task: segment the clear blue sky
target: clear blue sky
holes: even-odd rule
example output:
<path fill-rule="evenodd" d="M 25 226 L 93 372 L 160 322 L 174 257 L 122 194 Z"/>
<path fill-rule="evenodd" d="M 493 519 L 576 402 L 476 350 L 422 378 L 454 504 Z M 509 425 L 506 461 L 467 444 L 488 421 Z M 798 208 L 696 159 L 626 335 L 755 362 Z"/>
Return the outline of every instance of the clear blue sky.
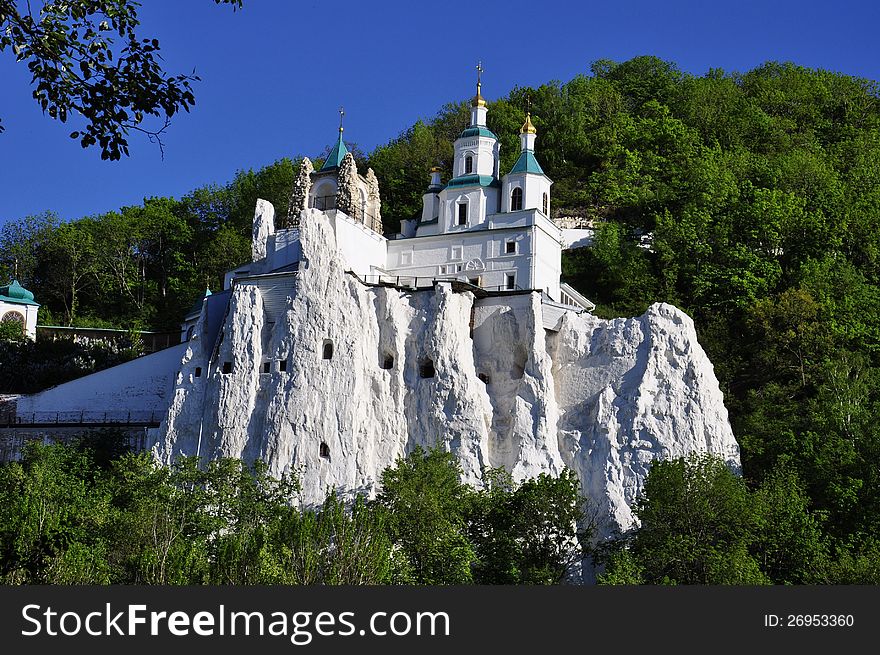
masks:
<path fill-rule="evenodd" d="M 875 80 L 880 79 L 880 4 L 874 0 L 748 0 L 717 2 L 711 0 L 527 1 L 364 2 L 296 0 L 245 0 L 244 10 L 236 12 L 207 0 L 145 0 L 141 13 L 143 34 L 159 38 L 168 71 L 196 71 L 203 80 L 195 86 L 196 104 L 191 114 L 176 118 L 166 136 L 166 159 L 141 135 L 131 134 L 131 156 L 119 162 L 102 162 L 96 149 L 85 150 L 67 136 L 78 123 L 63 125 L 44 117 L 30 95 L 28 70 L 6 53 L 0 56 L 0 114 L 7 131 L 0 136 L 0 222 L 51 209 L 67 220 L 139 203 L 147 196 L 181 196 L 196 187 L 230 180 L 237 169 L 258 168 L 284 156 L 315 155 L 335 139 L 339 105 L 346 108 L 346 138 L 366 151 L 393 138 L 419 118 L 431 118 L 444 103 L 472 96 L 475 64 L 481 58 L 485 69 L 483 94 L 491 100 L 518 86 L 570 79 L 600 58 L 622 61 L 644 53 L 676 62 L 686 73 L 703 74 L 710 68 L 744 72 L 767 60 L 791 61 L 808 67 L 825 68 Z"/>

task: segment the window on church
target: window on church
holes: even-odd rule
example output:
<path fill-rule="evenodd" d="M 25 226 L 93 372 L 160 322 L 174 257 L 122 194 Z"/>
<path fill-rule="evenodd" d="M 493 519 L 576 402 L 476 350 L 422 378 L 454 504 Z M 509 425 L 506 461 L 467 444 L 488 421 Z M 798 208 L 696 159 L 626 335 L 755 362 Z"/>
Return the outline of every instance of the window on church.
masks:
<path fill-rule="evenodd" d="M 472 173 L 473 169 L 473 157 L 469 155 L 465 159 L 465 169 L 463 173 L 468 174 Z"/>
<path fill-rule="evenodd" d="M 20 328 L 21 334 L 25 334 L 25 317 L 21 313 L 14 311 L 7 311 L 2 317 L 2 322 L 6 324 L 14 324 Z M 15 330 L 14 326 L 12 329 Z"/>
<path fill-rule="evenodd" d="M 287 361 L 286 359 L 284 360 L 280 360 L 279 363 L 279 371 L 282 372 L 286 372 L 287 368 Z"/>
<path fill-rule="evenodd" d="M 468 218 L 468 206 L 466 202 L 464 203 L 458 203 L 458 225 L 466 225 Z"/>
<path fill-rule="evenodd" d="M 419 364 L 419 374 L 421 378 L 433 378 L 435 375 L 435 369 L 433 361 L 429 358 L 426 357 L 421 360 Z"/>
<path fill-rule="evenodd" d="M 506 275 L 506 290 L 513 290 L 516 288 L 515 279 L 516 281 L 515 274 L 510 273 Z"/>
<path fill-rule="evenodd" d="M 328 444 L 325 442 L 321 442 L 319 450 L 320 457 L 326 459 L 330 460 L 330 450 Z"/>
<path fill-rule="evenodd" d="M 512 240 L 505 241 L 505 254 L 516 254 L 516 242 Z"/>
<path fill-rule="evenodd" d="M 333 355 L 333 344 L 332 340 L 328 339 L 324 340 L 322 354 L 323 359 L 328 360 L 332 359 Z"/>
<path fill-rule="evenodd" d="M 264 362 L 263 364 L 263 368 L 262 372 L 265 374 L 269 374 L 271 371 L 271 362 Z"/>
<path fill-rule="evenodd" d="M 222 370 L 222 374 L 226 375 L 231 373 L 232 371 L 232 362 L 230 361 L 226 361 L 223 363 Z"/>
<path fill-rule="evenodd" d="M 543 212 L 546 216 L 550 215 L 548 214 L 549 202 L 549 198 L 547 193 L 543 193 Z"/>
<path fill-rule="evenodd" d="M 455 260 L 462 259 L 463 253 L 462 246 L 451 246 L 451 259 Z"/>
<path fill-rule="evenodd" d="M 481 286 L 481 278 L 479 277 L 473 277 L 468 280 L 470 284 L 477 287 Z"/>
<path fill-rule="evenodd" d="M 194 377 L 198 378 L 201 377 L 202 370 L 201 367 L 196 367 L 195 370 Z"/>
<path fill-rule="evenodd" d="M 523 206 L 523 193 L 521 187 L 517 187 L 512 190 L 511 196 L 511 211 L 517 211 L 522 210 Z"/>

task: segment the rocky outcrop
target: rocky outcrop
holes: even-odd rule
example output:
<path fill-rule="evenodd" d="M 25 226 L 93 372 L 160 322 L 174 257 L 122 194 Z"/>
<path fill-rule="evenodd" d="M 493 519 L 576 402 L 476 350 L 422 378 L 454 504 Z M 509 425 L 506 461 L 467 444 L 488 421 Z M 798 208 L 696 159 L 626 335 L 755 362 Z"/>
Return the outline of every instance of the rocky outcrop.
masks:
<path fill-rule="evenodd" d="M 363 221 L 363 216 L 358 179 L 357 168 L 353 155 L 349 152 L 344 156 L 339 168 L 337 176 L 337 190 L 336 207 L 351 217 Z"/>
<path fill-rule="evenodd" d="M 382 233 L 381 202 L 378 179 L 372 168 L 368 168 L 365 178 L 366 180 L 368 192 L 368 207 L 371 214 L 369 227 L 378 233 Z M 367 222 L 365 216 L 365 223 Z"/>
<path fill-rule="evenodd" d="M 711 363 L 698 343 L 691 319 L 671 305 L 654 304 L 643 317 L 605 321 L 586 314 L 566 313 L 557 332 L 543 329 L 541 297 L 538 293 L 476 298 L 445 283 L 420 291 L 366 286 L 350 273 L 336 247 L 332 227 L 323 213 L 308 209 L 300 216 L 301 263 L 286 283 L 273 276 L 271 290 L 255 279 L 236 282 L 217 345 L 200 342 L 204 329 L 198 325 L 183 362 L 156 455 L 168 462 L 180 453 L 265 459 L 273 473 L 296 472 L 301 478 L 305 502 L 319 502 L 329 489 L 372 492 L 382 471 L 417 445 L 439 445 L 457 454 L 467 481 L 478 486 L 487 467 L 503 466 L 520 479 L 570 468 L 576 471 L 602 520 L 602 534 L 632 525 L 631 504 L 642 487 L 652 460 L 700 451 L 716 452 L 738 465 L 738 452 Z M 287 294 L 280 314 L 272 307 Z"/>
<path fill-rule="evenodd" d="M 267 244 L 269 236 L 273 234 L 275 230 L 274 217 L 275 212 L 274 207 L 270 202 L 262 199 L 258 199 L 256 204 L 255 213 L 252 230 L 252 261 L 256 262 L 265 259 L 267 255 Z"/>
<path fill-rule="evenodd" d="M 296 177 L 293 184 L 288 204 L 288 213 L 285 227 L 297 227 L 300 212 L 306 209 L 308 205 L 308 199 L 311 186 L 311 174 L 315 171 L 311 160 L 307 157 L 303 157 Z"/>

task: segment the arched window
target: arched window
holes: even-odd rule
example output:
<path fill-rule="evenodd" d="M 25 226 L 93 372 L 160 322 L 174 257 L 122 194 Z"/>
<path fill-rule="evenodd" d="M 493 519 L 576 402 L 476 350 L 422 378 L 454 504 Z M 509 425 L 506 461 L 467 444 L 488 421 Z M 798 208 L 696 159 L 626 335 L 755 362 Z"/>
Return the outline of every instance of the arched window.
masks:
<path fill-rule="evenodd" d="M 21 313 L 14 311 L 7 311 L 0 320 L 5 324 L 17 324 L 21 334 L 25 334 L 25 318 Z"/>
<path fill-rule="evenodd" d="M 333 342 L 329 339 L 325 339 L 323 343 L 322 358 L 326 360 L 332 359 L 333 355 Z"/>
<path fill-rule="evenodd" d="M 465 169 L 463 173 L 468 174 L 472 173 L 473 169 L 473 157 L 469 155 L 465 159 Z"/>
<path fill-rule="evenodd" d="M 319 453 L 321 458 L 330 459 L 330 451 L 329 447 L 325 442 L 321 442 L 319 449 Z"/>
<path fill-rule="evenodd" d="M 522 188 L 516 186 L 513 190 L 511 194 L 511 211 L 517 211 L 522 210 L 523 206 L 523 195 Z"/>
<path fill-rule="evenodd" d="M 547 193 L 543 193 L 543 212 L 545 216 L 549 216 L 548 208 L 549 204 L 549 198 Z"/>

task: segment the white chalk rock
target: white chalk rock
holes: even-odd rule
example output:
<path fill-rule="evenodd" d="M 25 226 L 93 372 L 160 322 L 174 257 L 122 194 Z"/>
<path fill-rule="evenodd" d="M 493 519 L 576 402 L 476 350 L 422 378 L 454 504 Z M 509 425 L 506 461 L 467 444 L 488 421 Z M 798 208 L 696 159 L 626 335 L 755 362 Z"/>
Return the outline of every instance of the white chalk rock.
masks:
<path fill-rule="evenodd" d="M 653 460 L 699 452 L 716 452 L 738 466 L 738 452 L 712 365 L 698 343 L 691 318 L 670 305 L 654 304 L 642 318 L 605 321 L 589 315 L 566 314 L 558 333 L 543 329 L 541 296 L 535 292 L 477 299 L 442 282 L 432 290 L 407 291 L 365 285 L 347 271 L 330 224 L 320 211 L 304 210 L 299 225 L 302 254 L 298 272 L 285 278 L 237 280 L 216 345 L 198 341 L 207 333 L 201 322 L 185 354 L 156 453 L 166 463 L 181 454 L 265 460 L 273 473 L 295 472 L 302 482 L 304 503 L 320 502 L 330 488 L 345 493 L 374 492 L 381 472 L 416 446 L 440 446 L 456 454 L 467 482 L 478 486 L 488 467 L 505 467 L 517 480 L 573 468 L 603 520 L 599 537 L 633 525 L 632 506 Z"/>

